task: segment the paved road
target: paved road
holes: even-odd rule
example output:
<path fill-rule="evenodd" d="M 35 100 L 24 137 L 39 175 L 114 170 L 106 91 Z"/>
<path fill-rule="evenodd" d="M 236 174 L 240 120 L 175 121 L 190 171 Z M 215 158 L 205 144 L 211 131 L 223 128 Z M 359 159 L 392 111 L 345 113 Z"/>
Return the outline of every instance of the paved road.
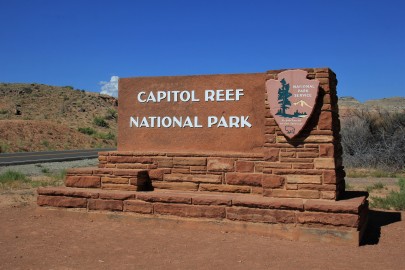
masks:
<path fill-rule="evenodd" d="M 39 163 L 48 162 L 53 162 L 68 161 L 85 159 L 94 158 L 98 157 L 98 152 L 103 151 L 113 151 L 117 149 L 113 148 L 109 148 L 107 149 L 99 149 L 77 150 L 56 151 L 40 152 L 31 152 L 9 153 L 4 153 L 0 154 L 0 166 L 27 164 Z"/>

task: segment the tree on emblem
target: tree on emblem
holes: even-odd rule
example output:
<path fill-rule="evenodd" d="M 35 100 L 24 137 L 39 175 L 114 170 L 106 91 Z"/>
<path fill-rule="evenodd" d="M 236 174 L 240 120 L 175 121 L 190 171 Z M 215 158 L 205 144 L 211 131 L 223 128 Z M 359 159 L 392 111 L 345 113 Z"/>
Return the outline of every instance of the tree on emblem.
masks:
<path fill-rule="evenodd" d="M 289 92 L 290 90 L 290 85 L 286 83 L 285 79 L 284 78 L 280 81 L 282 85 L 282 86 L 278 91 L 278 104 L 280 104 L 280 108 L 276 114 L 276 115 L 280 115 L 285 117 L 289 117 L 290 115 L 287 114 L 286 111 L 291 105 L 291 103 L 289 100 L 289 98 L 293 95 Z"/>

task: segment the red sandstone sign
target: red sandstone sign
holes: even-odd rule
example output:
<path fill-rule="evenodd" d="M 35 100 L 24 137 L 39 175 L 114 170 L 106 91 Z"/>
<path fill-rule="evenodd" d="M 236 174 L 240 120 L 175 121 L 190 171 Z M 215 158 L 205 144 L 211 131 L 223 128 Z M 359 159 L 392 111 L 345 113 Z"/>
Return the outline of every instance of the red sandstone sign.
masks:
<path fill-rule="evenodd" d="M 216 75 L 190 76 L 125 78 L 119 80 L 119 118 L 118 151 L 200 151 L 239 152 L 246 151 L 253 152 L 260 151 L 264 141 L 265 113 L 265 74 L 254 74 Z"/>
<path fill-rule="evenodd" d="M 287 137 L 292 138 L 296 136 L 302 129 L 310 117 L 313 111 L 318 93 L 319 81 L 306 79 L 307 72 L 302 70 L 288 70 L 278 74 L 278 80 L 268 80 L 266 83 L 266 88 L 271 112 L 275 119 L 281 130 Z"/>

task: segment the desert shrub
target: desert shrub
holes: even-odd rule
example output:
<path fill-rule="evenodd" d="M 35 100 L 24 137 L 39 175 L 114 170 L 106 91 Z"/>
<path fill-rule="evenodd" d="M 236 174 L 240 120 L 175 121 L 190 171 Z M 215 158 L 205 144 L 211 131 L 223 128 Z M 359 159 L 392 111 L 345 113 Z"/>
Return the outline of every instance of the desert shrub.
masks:
<path fill-rule="evenodd" d="M 41 143 L 43 146 L 50 150 L 52 148 L 50 142 L 47 140 L 43 140 Z"/>
<path fill-rule="evenodd" d="M 8 110 L 2 109 L 0 110 L 0 114 L 7 114 L 8 112 Z"/>
<path fill-rule="evenodd" d="M 109 120 L 116 119 L 117 119 L 117 111 L 113 109 L 110 108 L 110 110 L 109 108 L 105 116 L 105 119 Z"/>
<path fill-rule="evenodd" d="M 9 151 L 10 147 L 8 144 L 1 142 L 0 143 L 0 153 L 5 153 Z"/>
<path fill-rule="evenodd" d="M 399 113 L 391 113 L 384 111 L 355 111 L 353 115 L 342 122 L 341 136 L 342 140 L 344 165 L 347 167 L 377 168 L 385 170 L 390 170 L 399 171 L 404 169 L 405 159 L 405 112 Z"/>
<path fill-rule="evenodd" d="M 75 88 L 72 86 L 65 86 L 65 88 L 73 90 Z"/>
<path fill-rule="evenodd" d="M 91 135 L 95 134 L 96 132 L 93 128 L 89 127 L 80 127 L 79 126 L 78 131 L 84 134 Z"/>
<path fill-rule="evenodd" d="M 108 128 L 109 126 L 109 125 L 105 120 L 103 117 L 95 117 L 93 120 L 93 122 L 96 126 Z"/>
<path fill-rule="evenodd" d="M 95 136 L 95 137 L 106 140 L 115 140 L 116 137 L 114 133 L 110 132 L 106 133 L 97 133 Z"/>

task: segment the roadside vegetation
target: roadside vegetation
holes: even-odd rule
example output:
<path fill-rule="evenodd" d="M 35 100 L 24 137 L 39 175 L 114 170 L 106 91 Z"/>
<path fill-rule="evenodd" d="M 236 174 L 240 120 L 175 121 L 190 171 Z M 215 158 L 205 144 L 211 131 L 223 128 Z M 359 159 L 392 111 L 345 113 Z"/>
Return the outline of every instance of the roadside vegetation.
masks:
<path fill-rule="evenodd" d="M 59 186 L 63 185 L 63 180 L 66 174 L 66 170 L 62 170 L 55 172 L 50 172 L 49 169 L 43 167 L 39 164 L 40 165 L 36 165 L 41 168 L 42 176 L 32 177 L 34 176 L 28 176 L 22 173 L 16 171 L 10 170 L 3 172 L 0 176 L 0 191 L 11 190 L 27 189 L 45 186 Z"/>

